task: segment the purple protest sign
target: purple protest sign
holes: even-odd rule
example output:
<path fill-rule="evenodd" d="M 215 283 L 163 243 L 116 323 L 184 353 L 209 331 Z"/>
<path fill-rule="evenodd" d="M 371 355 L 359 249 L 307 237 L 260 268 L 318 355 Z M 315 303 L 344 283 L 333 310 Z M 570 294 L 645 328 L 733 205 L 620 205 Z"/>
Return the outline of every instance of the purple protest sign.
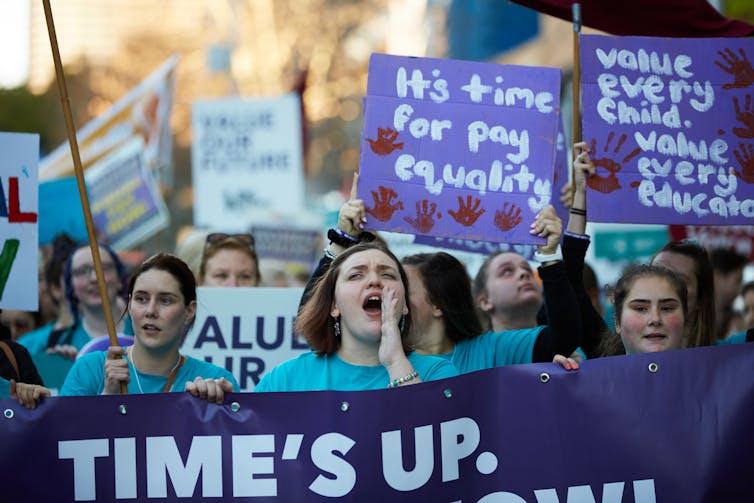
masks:
<path fill-rule="evenodd" d="M 356 501 L 493 503 L 618 502 L 628 503 L 753 501 L 754 437 L 751 432 L 754 413 L 751 400 L 754 384 L 748 377 L 754 364 L 754 343 L 590 360 L 571 373 L 552 363 L 509 366 L 481 371 L 449 379 L 377 391 L 231 394 L 223 407 L 182 393 L 144 395 L 48 398 L 35 410 L 27 410 L 9 399 L 0 400 L 4 416 L 0 421 L 0 473 L 4 473 L 2 501 L 94 501 L 291 502 Z"/>
<path fill-rule="evenodd" d="M 358 193 L 365 200 L 369 228 L 378 230 L 494 242 L 541 244 L 545 240 L 528 235 L 529 226 L 537 212 L 551 202 L 553 170 L 559 108 L 560 71 L 556 69 L 374 54 L 371 59 L 365 107 Z"/>
<path fill-rule="evenodd" d="M 754 213 L 754 72 L 751 61 L 754 56 L 754 39 L 683 39 L 581 35 L 583 139 L 590 144 L 597 174 L 587 181 L 589 188 L 588 201 L 590 220 L 601 222 L 725 225 L 750 223 Z"/>

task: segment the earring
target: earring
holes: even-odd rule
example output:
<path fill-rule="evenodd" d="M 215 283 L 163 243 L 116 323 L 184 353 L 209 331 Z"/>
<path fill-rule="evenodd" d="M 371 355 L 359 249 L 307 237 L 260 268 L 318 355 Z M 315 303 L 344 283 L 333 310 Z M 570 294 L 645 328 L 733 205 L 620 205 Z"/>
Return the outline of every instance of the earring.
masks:
<path fill-rule="evenodd" d="M 340 338 L 341 332 L 339 321 L 337 318 L 333 318 L 333 327 L 334 333 L 336 338 Z"/>
<path fill-rule="evenodd" d="M 405 328 L 405 324 L 406 316 L 404 315 L 402 315 L 399 321 L 399 330 L 402 335 L 403 333 Z"/>

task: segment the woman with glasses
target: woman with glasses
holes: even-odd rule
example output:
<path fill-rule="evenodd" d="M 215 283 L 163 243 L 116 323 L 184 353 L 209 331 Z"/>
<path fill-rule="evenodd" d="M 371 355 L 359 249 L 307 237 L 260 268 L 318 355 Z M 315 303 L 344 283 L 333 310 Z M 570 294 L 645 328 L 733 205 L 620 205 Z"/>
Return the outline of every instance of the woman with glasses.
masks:
<path fill-rule="evenodd" d="M 258 256 L 254 250 L 254 239 L 252 235 L 247 233 L 234 234 L 216 233 L 209 233 L 206 238 L 198 275 L 198 281 L 201 286 L 236 287 L 254 287 L 259 286 L 261 279 Z"/>

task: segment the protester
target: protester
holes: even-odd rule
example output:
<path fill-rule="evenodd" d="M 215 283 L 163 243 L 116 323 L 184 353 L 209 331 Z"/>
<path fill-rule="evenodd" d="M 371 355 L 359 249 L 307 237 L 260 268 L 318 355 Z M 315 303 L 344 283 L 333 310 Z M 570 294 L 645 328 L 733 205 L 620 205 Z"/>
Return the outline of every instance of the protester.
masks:
<path fill-rule="evenodd" d="M 549 206 L 540 212 L 531 227 L 531 233 L 547 238 L 546 244 L 539 247 L 534 259 L 540 263 L 538 271 L 544 287 L 539 289 L 530 265 L 522 255 L 510 252 L 500 252 L 490 255 L 481 266 L 473 282 L 473 295 L 485 329 L 495 332 L 518 330 L 527 330 L 531 341 L 537 340 L 531 354 L 526 357 L 536 362 L 551 361 L 555 354 L 570 354 L 579 346 L 583 329 L 578 302 L 565 268 L 559 243 L 562 232 L 562 224 L 553 207 Z M 542 337 L 537 337 L 546 326 L 538 323 L 537 314 L 544 303 L 550 326 Z M 582 270 L 578 271 L 578 282 L 581 283 Z"/>
<path fill-rule="evenodd" d="M 754 282 L 748 282 L 742 287 L 741 294 L 744 306 L 744 323 L 746 329 L 754 329 Z"/>
<path fill-rule="evenodd" d="M 199 282 L 199 272 L 207 236 L 208 232 L 206 230 L 189 227 L 184 227 L 179 231 L 176 248 L 174 254 L 186 263 L 192 271 Z"/>
<path fill-rule="evenodd" d="M 443 252 L 409 255 L 402 260 L 410 284 L 410 305 L 414 321 L 408 342 L 413 349 L 421 354 L 439 355 L 449 360 L 462 373 L 511 364 L 552 361 L 554 356 L 560 352 L 571 353 L 578 345 L 578 338 L 580 333 L 578 313 L 572 291 L 561 298 L 555 297 L 549 283 L 563 283 L 563 279 L 555 281 L 556 273 L 563 276 L 562 265 L 554 264 L 542 267 L 541 274 L 544 278 L 549 303 L 553 306 L 550 310 L 552 325 L 501 331 L 484 331 L 475 311 L 470 280 L 463 264 L 450 254 Z M 530 285 L 531 271 L 526 267 L 516 280 L 521 284 Z"/>
<path fill-rule="evenodd" d="M 44 384 L 40 376 L 36 367 L 33 362 L 29 353 L 23 346 L 11 340 L 0 340 L 0 376 L 8 381 L 12 380 L 32 384 Z"/>
<path fill-rule="evenodd" d="M 231 234 L 219 233 L 209 233 L 206 238 L 199 270 L 198 280 L 201 286 L 242 287 L 254 287 L 259 286 L 261 279 L 258 256 L 254 250 L 254 237 L 248 233 Z"/>
<path fill-rule="evenodd" d="M 3 309 L 0 313 L 0 324 L 6 327 L 10 332 L 10 339 L 16 341 L 22 336 L 40 327 L 42 323 L 40 312 Z"/>
<path fill-rule="evenodd" d="M 254 391 L 366 390 L 394 387 L 455 376 L 459 373 L 448 361 L 437 357 L 420 355 L 409 350 L 405 337 L 411 330 L 411 315 L 408 308 L 408 281 L 404 270 L 395 256 L 380 244 L 362 243 L 349 248 L 337 256 L 317 283 L 307 301 L 301 308 L 296 321 L 296 332 L 305 338 L 313 350 L 276 367 L 261 379 Z"/>
<path fill-rule="evenodd" d="M 613 295 L 615 311 L 615 332 L 608 335 L 602 342 L 602 356 L 656 352 L 682 348 L 684 344 L 685 331 L 688 309 L 688 298 L 686 284 L 680 275 L 665 267 L 654 265 L 633 265 L 626 269 L 614 288 Z"/>
<path fill-rule="evenodd" d="M 157 254 L 146 260 L 137 268 L 129 280 L 127 312 L 133 321 L 135 342 L 131 347 L 111 346 L 107 352 L 93 352 L 76 361 L 60 391 L 60 396 L 83 395 L 116 394 L 120 392 L 120 383 L 127 383 L 129 393 L 134 394 L 185 391 L 211 402 L 222 403 L 226 392 L 238 391 L 238 384 L 230 372 L 213 364 L 180 354 L 180 347 L 194 320 L 196 312 L 196 284 L 194 275 L 185 263 L 173 255 Z"/>
<path fill-rule="evenodd" d="M 108 333 L 104 304 L 100 293 L 95 270 L 93 257 L 89 244 L 81 243 L 67 259 L 64 270 L 65 294 L 73 320 L 72 324 L 62 328 L 53 330 L 46 334 L 30 334 L 18 341 L 27 347 L 32 355 L 43 351 L 47 348 L 73 360 L 79 349 L 92 339 Z M 113 314 L 122 312 L 126 306 L 123 296 L 125 270 L 116 253 L 107 246 L 100 244 L 99 251 L 110 307 Z M 116 332 L 131 334 L 130 320 L 121 320 L 116 327 Z"/>
<path fill-rule="evenodd" d="M 725 339 L 731 319 L 734 319 L 733 303 L 740 292 L 743 282 L 743 271 L 748 258 L 731 249 L 725 248 L 713 248 L 708 251 L 713 271 L 715 298 L 716 317 L 715 340 Z"/>
<path fill-rule="evenodd" d="M 707 251 L 699 244 L 690 240 L 670 241 L 658 251 L 651 260 L 651 264 L 666 267 L 679 274 L 687 287 L 688 295 L 688 307 L 686 329 L 686 334 L 684 338 L 683 347 L 695 347 L 708 346 L 714 344 L 715 310 L 715 299 L 713 273 L 712 268 Z"/>
<path fill-rule="evenodd" d="M 24 335 L 20 343 L 26 347 L 36 350 L 47 348 L 51 333 L 65 329 L 73 324 L 73 319 L 68 302 L 65 296 L 65 286 L 64 273 L 65 265 L 72 252 L 76 249 L 77 243 L 65 233 L 57 234 L 51 244 L 51 250 L 43 265 L 43 274 L 46 287 L 46 294 L 55 308 L 56 314 L 47 323 Z M 59 348 L 50 346 L 49 352 L 58 352 Z"/>

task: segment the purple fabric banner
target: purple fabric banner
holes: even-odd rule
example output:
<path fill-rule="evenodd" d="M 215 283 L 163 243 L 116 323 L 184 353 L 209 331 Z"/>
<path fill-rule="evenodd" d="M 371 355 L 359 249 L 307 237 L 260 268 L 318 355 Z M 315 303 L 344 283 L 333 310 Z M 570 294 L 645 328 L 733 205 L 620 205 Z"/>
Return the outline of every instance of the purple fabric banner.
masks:
<path fill-rule="evenodd" d="M 583 139 L 590 143 L 598 175 L 589 179 L 589 213 L 591 221 L 638 223 L 728 225 L 750 223 L 754 215 L 754 71 L 751 61 L 754 56 L 754 39 L 683 39 L 581 35 Z"/>
<path fill-rule="evenodd" d="M 360 164 L 359 197 L 365 200 L 370 229 L 495 242 L 524 243 L 543 243 L 543 239 L 530 237 L 528 230 L 535 214 L 551 201 L 553 171 L 559 110 L 560 71 L 556 69 L 373 54 L 370 63 Z"/>
<path fill-rule="evenodd" d="M 554 364 L 519 365 L 482 371 L 450 379 L 396 389 L 360 392 L 339 392 L 232 394 L 223 406 L 207 403 L 186 394 L 50 398 L 35 410 L 26 410 L 10 400 L 0 400 L 5 417 L 0 419 L 0 473 L 4 474 L 2 501 L 106 501 L 127 500 L 261 502 L 351 501 L 509 503 L 603 502 L 607 503 L 726 502 L 753 501 L 754 397 L 754 343 L 585 361 L 580 370 L 569 372 Z"/>

